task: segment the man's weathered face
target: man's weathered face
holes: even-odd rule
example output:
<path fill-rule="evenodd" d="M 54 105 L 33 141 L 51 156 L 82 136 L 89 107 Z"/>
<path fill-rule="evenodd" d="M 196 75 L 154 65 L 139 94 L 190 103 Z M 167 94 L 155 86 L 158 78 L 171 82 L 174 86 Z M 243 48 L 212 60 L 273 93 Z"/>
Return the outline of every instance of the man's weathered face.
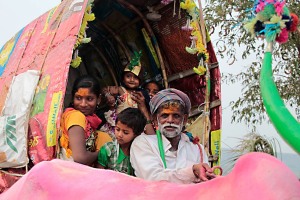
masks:
<path fill-rule="evenodd" d="M 156 116 L 156 124 L 158 128 L 163 135 L 168 138 L 173 138 L 177 136 L 181 133 L 183 126 L 186 120 L 185 121 L 186 116 L 182 111 L 181 107 L 178 105 L 171 105 L 169 106 L 160 108 Z"/>

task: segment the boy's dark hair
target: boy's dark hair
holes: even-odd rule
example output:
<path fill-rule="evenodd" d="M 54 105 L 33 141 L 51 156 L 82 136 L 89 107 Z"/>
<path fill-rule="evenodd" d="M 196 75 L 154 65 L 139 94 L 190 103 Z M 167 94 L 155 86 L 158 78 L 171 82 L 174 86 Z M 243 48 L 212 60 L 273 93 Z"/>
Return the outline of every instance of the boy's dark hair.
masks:
<path fill-rule="evenodd" d="M 81 76 L 75 80 L 72 90 L 72 97 L 73 99 L 76 92 L 77 92 L 79 88 L 89 88 L 91 92 L 95 94 L 98 98 L 101 92 L 100 85 L 97 80 L 93 77 L 89 75 L 84 75 L 82 76 Z"/>
<path fill-rule="evenodd" d="M 130 128 L 132 128 L 135 135 L 140 135 L 144 130 L 144 128 L 146 124 L 146 119 L 139 109 L 130 107 L 125 109 L 118 114 L 116 121 L 116 124 L 119 120 L 122 124 L 124 124 Z"/>

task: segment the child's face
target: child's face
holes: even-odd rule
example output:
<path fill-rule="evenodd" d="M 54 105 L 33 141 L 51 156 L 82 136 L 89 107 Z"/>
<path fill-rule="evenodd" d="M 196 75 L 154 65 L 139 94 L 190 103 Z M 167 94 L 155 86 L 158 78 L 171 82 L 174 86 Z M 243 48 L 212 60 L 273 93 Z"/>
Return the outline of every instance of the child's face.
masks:
<path fill-rule="evenodd" d="M 156 94 L 159 92 L 159 87 L 154 83 L 148 83 L 145 88 L 148 93 L 150 97 L 150 99 Z"/>
<path fill-rule="evenodd" d="M 117 140 L 120 145 L 128 144 L 128 143 L 132 142 L 132 141 L 136 136 L 133 131 L 133 129 L 122 123 L 123 122 L 118 121 L 115 128 L 115 135 Z"/>
<path fill-rule="evenodd" d="M 137 89 L 139 87 L 140 83 L 140 82 L 137 76 L 131 72 L 125 72 L 123 79 L 123 81 L 127 88 L 132 89 Z"/>
<path fill-rule="evenodd" d="M 74 107 L 75 109 L 80 111 L 85 115 L 92 115 L 96 109 L 97 103 L 99 103 L 100 99 L 98 98 L 97 98 L 96 94 L 92 93 L 89 88 L 79 88 L 77 92 L 75 93 L 73 101 Z"/>

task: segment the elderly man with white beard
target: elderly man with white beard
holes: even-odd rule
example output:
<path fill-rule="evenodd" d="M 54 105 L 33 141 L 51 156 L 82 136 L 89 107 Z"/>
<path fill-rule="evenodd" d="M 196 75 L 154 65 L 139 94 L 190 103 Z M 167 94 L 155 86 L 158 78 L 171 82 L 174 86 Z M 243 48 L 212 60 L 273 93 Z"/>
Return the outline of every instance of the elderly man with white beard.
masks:
<path fill-rule="evenodd" d="M 157 93 L 150 101 L 150 109 L 154 125 L 156 128 L 156 135 L 149 135 L 143 134 L 139 136 L 133 141 L 130 152 L 130 160 L 136 176 L 147 180 L 160 181 L 166 181 L 185 184 L 206 181 L 215 177 L 211 169 L 208 164 L 208 159 L 204 149 L 201 145 L 199 146 L 190 142 L 189 138 L 186 134 L 182 132 L 183 127 L 186 123 L 191 107 L 190 100 L 186 94 L 176 89 L 168 88 Z"/>

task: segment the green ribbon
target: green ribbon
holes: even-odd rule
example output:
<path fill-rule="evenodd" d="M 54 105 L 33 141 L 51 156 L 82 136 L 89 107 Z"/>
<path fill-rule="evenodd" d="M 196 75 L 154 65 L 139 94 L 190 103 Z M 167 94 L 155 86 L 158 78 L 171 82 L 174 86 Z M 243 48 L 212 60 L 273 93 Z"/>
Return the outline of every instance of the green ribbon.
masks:
<path fill-rule="evenodd" d="M 156 133 L 158 142 L 158 146 L 160 154 L 160 156 L 163 162 L 164 166 L 164 168 L 167 168 L 165 157 L 164 149 L 163 145 L 162 138 L 161 134 L 159 130 L 156 130 Z"/>

